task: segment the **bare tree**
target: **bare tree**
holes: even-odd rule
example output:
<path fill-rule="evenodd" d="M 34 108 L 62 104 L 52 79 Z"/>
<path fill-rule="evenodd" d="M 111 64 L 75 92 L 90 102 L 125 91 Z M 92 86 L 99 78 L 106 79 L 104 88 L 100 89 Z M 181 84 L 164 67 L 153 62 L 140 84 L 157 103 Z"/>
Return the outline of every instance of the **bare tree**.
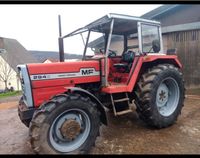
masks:
<path fill-rule="evenodd" d="M 0 55 L 0 81 L 4 82 L 5 88 L 5 90 L 8 90 L 8 83 L 12 78 L 14 72 L 13 70 L 8 63 L 8 60 L 4 60 Z"/>

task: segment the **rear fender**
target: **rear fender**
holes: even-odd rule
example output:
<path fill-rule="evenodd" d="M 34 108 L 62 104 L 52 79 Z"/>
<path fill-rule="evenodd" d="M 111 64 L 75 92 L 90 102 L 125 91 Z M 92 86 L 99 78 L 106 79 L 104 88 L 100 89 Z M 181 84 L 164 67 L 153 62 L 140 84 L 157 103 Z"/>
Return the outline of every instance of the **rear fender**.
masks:
<path fill-rule="evenodd" d="M 105 125 L 107 125 L 107 117 L 104 105 L 99 101 L 99 99 L 89 92 L 83 89 L 75 87 L 66 87 L 67 91 L 73 93 L 77 93 L 79 94 L 88 96 L 91 100 L 97 104 L 97 109 L 100 111 L 101 115 L 100 113 L 100 118 L 101 122 Z"/>
<path fill-rule="evenodd" d="M 148 69 L 159 64 L 172 64 L 177 67 L 181 69 L 182 69 L 182 66 L 176 55 L 146 55 L 148 56 L 140 57 L 141 58 L 137 61 L 139 62 L 136 64 L 135 70 L 133 74 L 131 74 L 130 78 L 130 82 L 128 84 L 128 92 L 132 92 L 134 89 L 135 85 L 138 81 L 143 73 Z"/>
<path fill-rule="evenodd" d="M 182 68 L 182 65 L 179 60 L 177 56 L 175 55 L 168 55 L 160 56 L 162 55 L 158 56 L 154 56 L 148 55 L 149 56 L 144 56 L 143 59 L 143 63 L 146 63 L 150 65 L 150 64 L 155 65 L 165 63 L 173 64 L 175 66 L 179 68 Z"/>

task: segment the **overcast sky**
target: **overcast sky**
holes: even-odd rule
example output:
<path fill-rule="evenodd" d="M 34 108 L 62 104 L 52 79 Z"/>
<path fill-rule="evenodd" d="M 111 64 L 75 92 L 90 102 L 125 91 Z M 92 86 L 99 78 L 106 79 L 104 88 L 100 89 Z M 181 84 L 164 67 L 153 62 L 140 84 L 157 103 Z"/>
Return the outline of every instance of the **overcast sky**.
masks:
<path fill-rule="evenodd" d="M 58 51 L 58 14 L 60 14 L 62 19 L 62 29 L 63 35 L 71 32 L 78 28 L 82 27 L 95 20 L 109 13 L 115 13 L 131 15 L 136 16 L 140 16 L 162 5 L 156 5 L 148 4 L 142 5 L 132 4 L 124 5 L 120 4 L 116 5 L 73 5 L 67 4 L 65 5 L 0 5 L 0 37 L 4 37 L 17 39 L 27 50 L 35 50 L 54 51 Z M 74 47 L 78 45 L 73 44 Z"/>

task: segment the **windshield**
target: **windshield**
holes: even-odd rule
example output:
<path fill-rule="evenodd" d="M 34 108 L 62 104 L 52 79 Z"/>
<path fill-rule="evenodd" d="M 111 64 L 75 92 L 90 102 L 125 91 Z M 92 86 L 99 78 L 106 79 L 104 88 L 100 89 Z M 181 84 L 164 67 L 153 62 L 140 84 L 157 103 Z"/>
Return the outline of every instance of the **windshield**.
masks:
<path fill-rule="evenodd" d="M 148 53 L 155 53 L 152 47 L 152 42 L 156 40 L 158 40 L 160 43 L 159 31 L 159 27 L 154 25 L 152 25 L 142 24 L 142 51 Z"/>
<path fill-rule="evenodd" d="M 91 56 L 96 55 L 103 54 L 105 50 L 105 36 L 104 34 L 99 32 L 95 32 L 91 31 L 88 43 L 86 52 L 86 56 Z M 95 45 L 97 47 L 92 47 Z M 85 39 L 86 41 L 87 36 Z M 100 41 L 102 42 L 99 42 Z"/>
<path fill-rule="evenodd" d="M 77 34 L 69 37 L 65 39 L 64 43 L 65 49 L 65 53 L 67 53 L 69 57 L 70 56 L 74 57 L 74 55 L 78 55 L 81 56 L 77 58 L 82 58 L 82 57 L 87 40 L 88 35 L 88 31 L 86 32 Z M 99 52 L 101 50 L 97 49 L 91 49 L 91 47 L 90 45 L 94 44 L 93 43 L 96 44 L 96 39 L 97 41 L 100 37 L 102 41 L 102 42 L 99 46 L 102 50 L 103 51 L 104 51 L 104 47 L 105 45 L 103 33 L 100 33 L 91 31 L 88 43 L 92 43 L 91 44 L 87 45 L 86 54 L 88 56 L 92 56 Z"/>

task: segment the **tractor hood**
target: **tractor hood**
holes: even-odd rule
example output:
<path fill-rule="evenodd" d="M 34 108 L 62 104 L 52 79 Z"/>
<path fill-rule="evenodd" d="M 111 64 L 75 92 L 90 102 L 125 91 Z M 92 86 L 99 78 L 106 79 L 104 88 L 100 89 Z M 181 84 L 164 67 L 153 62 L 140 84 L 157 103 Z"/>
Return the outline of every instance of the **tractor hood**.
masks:
<path fill-rule="evenodd" d="M 32 64 L 28 64 L 27 67 L 30 78 L 32 84 L 32 88 L 37 88 L 53 86 L 58 86 L 63 85 L 67 86 L 68 85 L 72 86 L 76 84 L 79 84 L 87 82 L 97 82 L 100 80 L 100 76 L 99 61 L 93 60 L 95 61 L 81 61 L 65 62 L 59 63 L 61 62 L 52 63 Z"/>
<path fill-rule="evenodd" d="M 47 100 L 53 96 L 57 94 L 65 92 L 67 87 L 73 87 L 80 84 L 85 83 L 93 83 L 100 82 L 100 61 L 98 60 L 94 60 L 90 61 L 77 61 L 51 63 L 31 64 L 23 65 L 19 65 L 18 68 L 21 75 L 20 76 L 22 84 L 23 90 L 24 88 L 23 94 L 28 107 L 34 107 L 32 106 L 38 107 L 45 100 Z"/>

